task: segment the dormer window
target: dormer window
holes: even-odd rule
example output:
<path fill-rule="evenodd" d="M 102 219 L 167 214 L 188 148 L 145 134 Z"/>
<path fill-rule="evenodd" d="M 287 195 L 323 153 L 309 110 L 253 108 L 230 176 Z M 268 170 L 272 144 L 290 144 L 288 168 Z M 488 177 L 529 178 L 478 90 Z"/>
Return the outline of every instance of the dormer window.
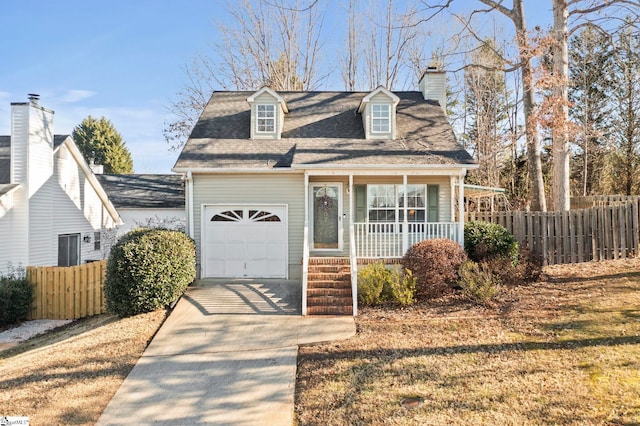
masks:
<path fill-rule="evenodd" d="M 365 132 L 366 139 L 396 139 L 396 108 L 399 102 L 399 97 L 385 88 L 381 86 L 376 89 L 365 96 L 362 100 L 357 112 L 361 114 Z"/>
<path fill-rule="evenodd" d="M 273 104 L 257 104 L 257 133 L 273 133 L 275 130 L 276 106 Z"/>
<path fill-rule="evenodd" d="M 373 104 L 371 110 L 371 129 L 372 133 L 389 133 L 391 128 L 390 121 L 391 123 L 391 109 L 389 104 Z"/>
<path fill-rule="evenodd" d="M 288 111 L 285 101 L 279 94 L 267 87 L 264 87 L 247 98 L 247 102 L 251 105 L 251 139 L 280 139 L 284 125 L 284 116 Z"/>

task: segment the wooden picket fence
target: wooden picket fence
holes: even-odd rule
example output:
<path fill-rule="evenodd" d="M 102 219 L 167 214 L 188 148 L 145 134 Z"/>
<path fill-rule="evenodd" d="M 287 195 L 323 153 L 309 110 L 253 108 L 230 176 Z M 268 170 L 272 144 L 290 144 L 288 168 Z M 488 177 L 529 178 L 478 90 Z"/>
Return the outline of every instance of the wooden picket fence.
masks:
<path fill-rule="evenodd" d="M 590 199 L 592 200 L 581 200 L 582 205 L 590 203 L 592 207 L 571 210 L 566 212 L 532 212 L 518 211 L 496 212 L 472 212 L 467 214 L 467 220 L 477 220 L 497 223 L 503 226 L 515 236 L 521 246 L 525 246 L 542 257 L 544 264 L 578 263 L 599 260 L 607 260 L 638 256 L 640 252 L 639 198 L 630 197 L 625 200 Z"/>
<path fill-rule="evenodd" d="M 67 267 L 27 267 L 27 277 L 34 287 L 35 296 L 30 315 L 30 319 L 77 319 L 99 314 L 106 312 L 105 306 L 104 283 L 107 261 L 103 260 L 77 266 Z"/>

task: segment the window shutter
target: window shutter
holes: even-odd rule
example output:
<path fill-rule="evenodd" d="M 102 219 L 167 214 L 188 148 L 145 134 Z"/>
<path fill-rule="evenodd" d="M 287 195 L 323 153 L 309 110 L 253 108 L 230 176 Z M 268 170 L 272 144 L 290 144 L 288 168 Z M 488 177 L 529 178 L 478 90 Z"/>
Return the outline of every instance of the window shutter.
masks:
<path fill-rule="evenodd" d="M 427 216 L 427 222 L 439 222 L 439 185 L 427 185 L 427 203 L 428 207 Z"/>
<path fill-rule="evenodd" d="M 354 185 L 355 197 L 355 204 L 354 219 L 356 223 L 361 223 L 366 222 L 367 212 L 367 194 L 366 185 Z"/>

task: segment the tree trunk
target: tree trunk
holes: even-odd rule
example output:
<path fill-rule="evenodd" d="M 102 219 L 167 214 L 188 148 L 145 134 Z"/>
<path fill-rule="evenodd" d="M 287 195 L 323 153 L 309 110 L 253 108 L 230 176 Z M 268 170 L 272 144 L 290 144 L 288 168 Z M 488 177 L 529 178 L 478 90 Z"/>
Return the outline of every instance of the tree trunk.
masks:
<path fill-rule="evenodd" d="M 554 21 L 553 32 L 555 40 L 553 52 L 553 63 L 554 75 L 556 79 L 554 93 L 555 102 L 559 103 L 554 108 L 555 114 L 552 134 L 553 148 L 553 190 L 554 206 L 556 211 L 565 211 L 570 209 L 570 177 L 568 121 L 568 31 L 567 27 L 568 11 L 566 0 L 553 0 L 553 11 Z"/>
<path fill-rule="evenodd" d="M 536 211 L 546 211 L 546 202 L 542 169 L 540 147 L 540 143 L 538 138 L 537 123 L 534 117 L 534 105 L 535 107 L 533 76 L 533 67 L 528 53 L 530 49 L 526 27 L 523 8 L 523 0 L 514 0 L 513 5 L 513 9 L 511 18 L 515 25 L 517 33 L 517 41 L 520 54 L 523 83 L 523 106 L 525 119 L 527 148 L 528 169 L 530 179 L 531 201 L 531 210 Z"/>

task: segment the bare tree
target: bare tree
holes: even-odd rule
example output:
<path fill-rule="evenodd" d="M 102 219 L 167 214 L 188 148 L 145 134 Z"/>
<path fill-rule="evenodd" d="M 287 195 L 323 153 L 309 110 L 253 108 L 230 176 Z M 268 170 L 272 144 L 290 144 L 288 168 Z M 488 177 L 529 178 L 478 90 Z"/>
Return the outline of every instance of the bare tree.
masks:
<path fill-rule="evenodd" d="M 398 89 L 399 77 L 406 71 L 411 69 L 409 54 L 411 42 L 421 34 L 420 28 L 416 25 L 418 17 L 415 7 L 412 2 L 402 2 L 403 9 L 399 11 L 399 6 L 392 0 L 386 0 L 384 10 L 380 10 L 378 2 L 370 1 L 367 8 L 366 21 L 362 32 L 363 42 L 358 44 L 362 47 L 365 84 L 366 89 L 371 90 L 380 85 L 388 89 Z"/>
<path fill-rule="evenodd" d="M 553 0 L 553 37 L 555 41 L 553 51 L 553 67 L 556 84 L 554 94 L 556 106 L 554 110 L 554 126 L 552 130 L 553 150 L 553 180 L 554 206 L 556 210 L 570 210 L 570 145 L 568 87 L 569 87 L 568 50 L 568 42 L 570 33 L 586 25 L 597 27 L 606 32 L 604 26 L 611 20 L 619 19 L 625 15 L 634 22 L 638 21 L 640 9 L 640 2 L 633 0 L 609 0 L 605 2 L 593 0 Z M 569 26 L 570 18 L 572 24 L 570 31 Z"/>
<path fill-rule="evenodd" d="M 180 149 L 186 141 L 198 117 L 215 88 L 230 90 L 256 90 L 266 84 L 275 90 L 314 90 L 322 79 L 317 66 L 321 46 L 320 37 L 324 15 L 317 0 L 272 0 L 268 2 L 255 0 L 241 0 L 237 2 L 229 2 L 226 9 L 231 19 L 217 26 L 222 39 L 215 47 L 216 56 L 199 55 L 186 70 L 188 79 L 185 89 L 177 94 L 177 100 L 168 108 L 178 117 L 174 122 L 165 123 L 164 136 L 171 149 Z"/>
<path fill-rule="evenodd" d="M 534 76 L 532 60 L 534 53 L 534 48 L 531 44 L 527 29 L 523 7 L 523 0 L 513 0 L 511 10 L 502 5 L 502 1 L 486 0 L 478 0 L 491 8 L 481 12 L 488 12 L 495 10 L 510 19 L 514 25 L 516 32 L 516 41 L 519 54 L 517 66 L 521 69 L 523 92 L 523 112 L 525 119 L 528 165 L 532 201 L 531 209 L 537 211 L 546 211 L 546 202 L 539 140 L 537 128 L 537 124 L 534 119 L 535 95 L 533 76 Z"/>

